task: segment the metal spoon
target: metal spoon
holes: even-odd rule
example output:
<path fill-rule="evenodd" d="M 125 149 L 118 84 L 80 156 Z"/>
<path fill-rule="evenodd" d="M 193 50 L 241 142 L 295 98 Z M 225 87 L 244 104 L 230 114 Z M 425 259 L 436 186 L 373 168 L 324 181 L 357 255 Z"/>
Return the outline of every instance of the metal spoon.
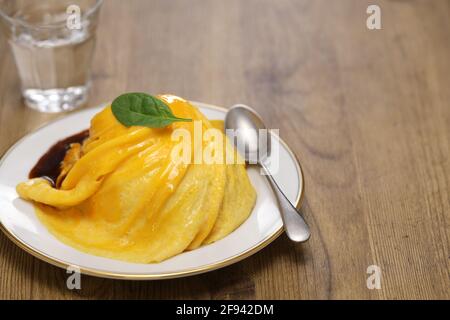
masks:
<path fill-rule="evenodd" d="M 250 107 L 243 105 L 234 105 L 228 112 L 225 119 L 225 127 L 227 134 L 244 157 L 247 163 L 255 164 L 255 162 L 261 166 L 265 172 L 275 194 L 276 194 L 282 218 L 287 235 L 292 241 L 299 242 L 304 242 L 308 240 L 310 236 L 310 230 L 306 222 L 296 209 L 287 198 L 273 178 L 266 164 L 270 151 L 271 140 L 269 132 L 266 136 L 259 134 L 261 129 L 267 130 L 262 120 L 256 112 Z"/>

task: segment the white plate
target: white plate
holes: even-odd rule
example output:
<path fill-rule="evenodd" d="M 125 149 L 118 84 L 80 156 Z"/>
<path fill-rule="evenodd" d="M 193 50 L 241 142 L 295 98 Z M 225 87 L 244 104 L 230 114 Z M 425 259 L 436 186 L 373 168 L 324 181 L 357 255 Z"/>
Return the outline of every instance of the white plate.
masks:
<path fill-rule="evenodd" d="M 275 198 L 265 177 L 261 176 L 257 168 L 253 167 L 248 169 L 249 176 L 257 192 L 257 203 L 250 217 L 235 231 L 220 241 L 189 252 L 183 253 L 160 263 L 152 264 L 134 264 L 95 256 L 81 252 L 57 240 L 37 218 L 32 205 L 18 197 L 14 187 L 20 182 L 26 181 L 29 171 L 43 154 L 57 141 L 88 128 L 91 118 L 102 109 L 98 107 L 73 113 L 51 123 L 24 137 L 5 153 L 0 162 L 0 226 L 7 236 L 20 247 L 36 257 L 54 265 L 65 268 L 70 265 L 79 267 L 83 273 L 101 277 L 127 279 L 155 279 L 172 278 L 202 273 L 223 267 L 241 260 L 255 253 L 277 238 L 283 231 L 282 223 Z M 275 178 L 291 202 L 299 206 L 303 192 L 303 178 L 301 168 L 295 156 L 286 144 L 276 136 L 271 142 L 279 146 L 280 156 L 280 166 Z M 224 119 L 226 109 L 202 103 L 194 102 L 209 119 Z"/>

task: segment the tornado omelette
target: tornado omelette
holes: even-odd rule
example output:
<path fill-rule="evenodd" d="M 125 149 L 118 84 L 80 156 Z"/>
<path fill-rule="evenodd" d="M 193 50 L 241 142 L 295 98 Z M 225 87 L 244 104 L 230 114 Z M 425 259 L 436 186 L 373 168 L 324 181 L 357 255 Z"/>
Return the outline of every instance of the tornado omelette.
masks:
<path fill-rule="evenodd" d="M 168 106 L 175 116 L 195 120 L 191 122 L 175 122 L 164 128 L 152 128 L 137 126 L 126 127 L 115 118 L 109 105 L 92 118 L 88 138 L 81 143 L 72 143 L 60 165 L 60 172 L 55 185 L 44 178 L 34 178 L 17 186 L 17 191 L 21 198 L 32 201 L 38 217 L 51 233 L 63 242 L 81 251 L 99 256 L 136 263 L 156 263 L 188 250 L 192 250 L 223 238 L 240 226 L 250 215 L 256 200 L 256 193 L 248 177 L 244 164 L 230 164 L 226 162 L 210 164 L 203 163 L 197 164 L 175 161 L 171 155 L 178 142 L 172 138 L 173 130 L 181 128 L 190 132 L 194 136 L 194 121 L 200 121 L 203 129 L 219 128 L 222 124 L 207 119 L 197 108 L 183 99 L 170 95 L 157 96 Z M 211 141 L 201 141 L 201 147 L 206 149 Z M 197 153 L 196 146 L 192 143 L 192 154 Z"/>

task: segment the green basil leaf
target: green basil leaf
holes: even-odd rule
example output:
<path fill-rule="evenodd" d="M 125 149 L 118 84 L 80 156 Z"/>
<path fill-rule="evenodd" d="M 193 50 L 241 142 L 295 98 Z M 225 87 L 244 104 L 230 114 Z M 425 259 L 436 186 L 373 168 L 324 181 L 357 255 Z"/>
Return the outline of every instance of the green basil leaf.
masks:
<path fill-rule="evenodd" d="M 141 126 L 153 128 L 163 128 L 175 122 L 191 122 L 193 119 L 185 119 L 176 117 L 165 103 L 156 97 L 143 93 L 126 93 L 115 99 L 112 104 L 112 111 L 117 120 L 126 127 L 135 126 Z"/>

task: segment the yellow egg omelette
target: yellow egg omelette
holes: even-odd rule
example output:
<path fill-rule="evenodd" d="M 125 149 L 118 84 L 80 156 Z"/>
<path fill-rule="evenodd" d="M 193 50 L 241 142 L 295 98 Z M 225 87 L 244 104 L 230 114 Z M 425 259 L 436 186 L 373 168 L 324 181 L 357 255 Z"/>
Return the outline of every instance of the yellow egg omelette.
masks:
<path fill-rule="evenodd" d="M 17 186 L 17 192 L 23 199 L 33 201 L 37 215 L 50 232 L 63 242 L 81 251 L 99 256 L 136 263 L 157 263 L 178 254 L 222 239 L 242 224 L 250 215 L 256 200 L 256 193 L 248 177 L 244 164 L 215 163 L 211 164 L 196 164 L 174 161 L 171 154 L 178 142 L 171 138 L 173 130 L 180 128 L 188 130 L 194 136 L 194 122 L 176 122 L 164 128 L 126 127 L 119 123 L 108 106 L 92 118 L 88 138 L 81 144 L 72 144 L 61 164 L 61 170 L 55 187 L 45 178 L 34 178 Z M 185 100 L 171 95 L 157 96 L 165 102 L 176 116 L 202 122 L 203 129 L 220 128 L 224 125 L 216 121 L 210 121 L 195 107 Z M 202 147 L 207 147 L 208 141 L 203 141 Z M 192 143 L 192 155 L 196 152 Z"/>

